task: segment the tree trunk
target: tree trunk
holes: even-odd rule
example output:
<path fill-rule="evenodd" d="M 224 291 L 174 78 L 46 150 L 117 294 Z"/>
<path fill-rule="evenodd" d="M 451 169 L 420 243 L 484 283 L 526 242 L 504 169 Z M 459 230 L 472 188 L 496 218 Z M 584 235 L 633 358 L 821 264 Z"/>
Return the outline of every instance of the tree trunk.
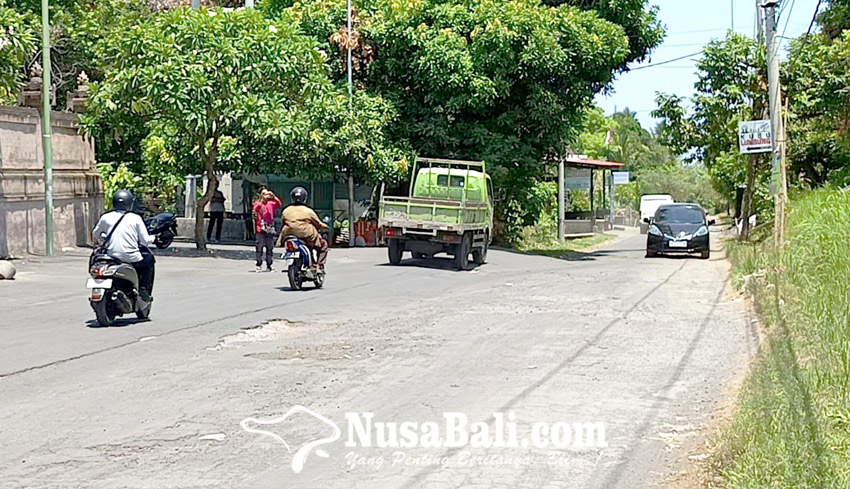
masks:
<path fill-rule="evenodd" d="M 749 218 L 753 213 L 753 202 L 755 191 L 755 176 L 758 159 L 758 155 L 750 155 L 747 171 L 747 180 L 743 198 L 743 207 L 741 219 L 743 219 L 741 231 L 739 238 L 740 242 L 748 240 L 750 231 L 749 226 Z"/>
<path fill-rule="evenodd" d="M 206 250 L 206 242 L 204 226 L 205 222 L 204 215 L 204 209 L 211 200 L 213 195 L 218 188 L 218 180 L 212 169 L 210 164 L 206 172 L 208 181 L 206 190 L 202 196 L 197 199 L 196 206 L 195 227 L 194 232 L 196 244 L 196 248 L 200 250 Z"/>
<path fill-rule="evenodd" d="M 208 155 L 204 148 L 204 144 L 205 138 L 199 136 L 198 141 L 201 159 L 204 163 L 204 172 L 208 182 L 206 189 L 202 196 L 196 200 L 196 206 L 195 227 L 194 231 L 196 244 L 196 248 L 200 250 L 206 250 L 206 242 L 204 230 L 204 209 L 211 200 L 215 192 L 218 188 L 218 180 L 215 171 L 215 163 L 217 156 L 217 150 L 218 136 L 214 136 L 212 142 Z"/>

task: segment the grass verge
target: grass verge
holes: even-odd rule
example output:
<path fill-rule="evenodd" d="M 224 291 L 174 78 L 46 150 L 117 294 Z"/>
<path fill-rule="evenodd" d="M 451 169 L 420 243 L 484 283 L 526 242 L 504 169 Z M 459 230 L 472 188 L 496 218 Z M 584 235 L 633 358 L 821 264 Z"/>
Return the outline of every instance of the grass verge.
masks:
<path fill-rule="evenodd" d="M 560 258 L 565 254 L 574 253 L 586 253 L 594 250 L 603 244 L 615 238 L 615 236 L 598 233 L 591 236 L 566 240 L 562 245 L 559 241 L 553 237 L 548 237 L 541 239 L 523 239 L 517 247 L 518 250 L 525 253 L 541 255 Z"/>
<path fill-rule="evenodd" d="M 544 212 L 540 217 L 536 225 L 524 228 L 520 239 L 515 248 L 519 251 L 526 253 L 542 255 L 557 258 L 563 258 L 567 255 L 591 252 L 606 242 L 612 240 L 615 236 L 598 233 L 588 237 L 571 239 L 562 244 L 557 239 L 558 233 L 557 212 Z"/>
<path fill-rule="evenodd" d="M 730 424 L 718 437 L 717 449 L 710 461 L 710 468 L 715 476 L 713 486 L 732 488 L 850 488 L 850 193 L 832 189 L 822 189 L 801 195 L 790 206 L 787 245 L 780 253 L 773 249 L 771 239 L 756 245 L 732 243 L 727 248 L 733 267 L 733 282 L 752 295 L 756 308 L 766 327 L 766 339 L 741 392 L 736 412 Z"/>

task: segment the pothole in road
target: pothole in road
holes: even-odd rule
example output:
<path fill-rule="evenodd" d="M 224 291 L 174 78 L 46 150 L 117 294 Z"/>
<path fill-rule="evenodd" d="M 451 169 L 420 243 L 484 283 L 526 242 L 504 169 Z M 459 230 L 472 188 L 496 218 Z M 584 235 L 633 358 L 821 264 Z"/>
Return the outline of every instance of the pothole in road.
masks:
<path fill-rule="evenodd" d="M 288 360 L 295 359 L 324 361 L 341 359 L 346 360 L 359 359 L 372 357 L 376 355 L 376 351 L 375 347 L 368 346 L 364 343 L 348 342 L 332 342 L 320 344 L 286 346 L 275 351 L 250 354 L 246 356 L 254 358 L 269 360 Z"/>
<path fill-rule="evenodd" d="M 279 319 L 255 326 L 247 327 L 236 333 L 222 337 L 216 345 L 211 347 L 207 347 L 206 350 L 216 351 L 228 348 L 244 346 L 248 344 L 277 340 L 286 337 L 294 336 L 302 332 L 311 325 L 307 323 L 290 321 L 285 319 Z"/>

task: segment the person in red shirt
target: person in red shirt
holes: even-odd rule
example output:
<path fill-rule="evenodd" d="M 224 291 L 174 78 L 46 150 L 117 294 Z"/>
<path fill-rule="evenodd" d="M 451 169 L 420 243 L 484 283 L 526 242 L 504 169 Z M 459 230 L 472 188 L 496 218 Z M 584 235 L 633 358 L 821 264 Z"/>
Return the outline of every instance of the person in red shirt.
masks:
<path fill-rule="evenodd" d="M 277 234 L 274 220 L 275 214 L 282 206 L 281 200 L 269 188 L 263 187 L 260 190 L 258 199 L 253 202 L 252 208 L 255 225 L 256 247 L 256 271 L 261 273 L 263 256 L 265 256 L 266 264 L 266 271 L 271 272 L 273 269 L 273 250 L 275 238 Z"/>

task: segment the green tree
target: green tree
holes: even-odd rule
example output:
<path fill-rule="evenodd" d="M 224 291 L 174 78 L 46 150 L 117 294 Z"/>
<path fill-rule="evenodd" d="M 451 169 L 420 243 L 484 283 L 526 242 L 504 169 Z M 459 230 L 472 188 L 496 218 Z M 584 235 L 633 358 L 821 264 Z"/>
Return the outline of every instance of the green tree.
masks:
<path fill-rule="evenodd" d="M 766 117 L 767 96 L 764 51 L 757 46 L 756 41 L 740 34 L 728 33 L 725 39 L 712 41 L 705 47 L 703 56 L 698 63 L 698 79 L 695 85 L 696 94 L 690 101 L 674 95 L 659 94 L 657 98 L 658 109 L 652 115 L 665 118 L 660 135 L 676 154 L 686 154 L 688 161 L 700 163 L 707 168 L 716 191 L 726 199 L 732 199 L 738 187 L 745 187 L 744 213 L 749 214 L 754 211 L 765 216 L 773 211 L 769 201 L 761 198 L 765 193 L 769 177 L 767 157 L 745 157 L 740 155 L 737 141 L 738 123 L 743 120 L 761 119 Z M 685 107 L 688 102 L 692 107 L 689 112 Z"/>
<path fill-rule="evenodd" d="M 492 164 L 497 184 L 508 189 L 508 199 L 517 201 L 521 210 L 517 216 L 527 225 L 532 223 L 540 210 L 524 206 L 537 178 L 544 174 L 546 157 L 568 146 L 581 123 L 583 111 L 598 91 L 612 80 L 614 72 L 629 55 L 628 44 L 621 27 L 573 7 L 546 8 L 532 2 L 485 1 L 470 7 L 461 3 L 423 2 L 418 9 L 410 8 L 369 27 L 366 33 L 378 53 L 374 61 L 368 65 L 364 78 L 367 87 L 376 87 L 399 108 L 400 119 L 391 129 L 393 139 L 407 141 L 421 154 L 484 160 Z"/>
<path fill-rule="evenodd" d="M 675 159 L 669 147 L 660 142 L 657 137 L 644 128 L 636 117 L 636 113 L 631 113 L 627 107 L 624 111 L 614 114 L 612 118 L 617 127 L 613 130 L 614 141 L 612 145 L 611 158 L 615 161 L 621 162 L 627 165 L 626 169 L 639 174 L 642 169 L 675 163 Z"/>
<path fill-rule="evenodd" d="M 26 63 L 35 49 L 35 40 L 32 29 L 32 17 L 26 14 L 5 6 L 3 0 L 0 0 L 0 104 L 9 103 L 13 101 L 23 81 Z"/>
<path fill-rule="evenodd" d="M 557 6 L 567 4 L 584 10 L 596 12 L 599 17 L 621 26 L 629 40 L 630 55 L 626 58 L 627 63 L 644 60 L 653 49 L 664 39 L 664 29 L 658 20 L 658 6 L 649 6 L 648 0 L 543 0 L 542 4 Z"/>
<path fill-rule="evenodd" d="M 457 0 L 370 0 L 358 2 L 355 59 L 356 89 L 380 96 L 394 106 L 399 116 L 390 123 L 386 135 L 392 142 L 424 155 L 486 160 L 491 165 L 497 185 L 507 190 L 507 200 L 498 206 L 500 221 L 522 221 L 508 227 L 515 230 L 534 222 L 539 212 L 527 197 L 546 171 L 547 159 L 568 147 L 578 133 L 585 109 L 599 91 L 609 85 L 616 73 L 625 69 L 629 61 L 644 56 L 660 39 L 662 31 L 645 2 L 627 2 L 608 9 L 593 5 L 549 7 L 536 0 L 470 2 Z M 286 0 L 270 0 L 265 6 L 271 13 L 300 24 L 305 31 L 327 46 L 335 75 L 343 75 L 339 68 L 343 53 L 339 42 L 344 19 L 344 2 L 337 0 L 297 3 Z M 628 25 L 621 25 L 599 13 L 603 10 L 613 19 L 629 19 Z"/>
<path fill-rule="evenodd" d="M 116 29 L 126 27 L 133 17 L 149 14 L 148 3 L 135 0 L 100 0 L 96 2 L 84 0 L 50 0 L 51 82 L 56 92 L 56 107 L 64 107 L 67 92 L 74 91 L 79 73 L 85 70 L 91 79 L 99 79 L 99 67 L 94 49 L 98 41 Z M 41 2 L 36 0 L 16 0 L 13 7 L 19 15 L 23 15 L 36 20 L 41 14 Z M 36 61 L 41 62 L 40 54 L 31 49 L 24 61 L 19 64 L 18 72 L 25 73 L 25 67 Z M 29 37 L 40 39 L 41 35 L 39 22 L 29 22 L 25 31 Z M 0 26 L 5 25 L 0 18 Z"/>
<path fill-rule="evenodd" d="M 819 15 L 818 21 L 827 39 L 834 39 L 838 37 L 845 31 L 850 29 L 850 0 L 828 0 L 829 8 Z"/>
<path fill-rule="evenodd" d="M 813 186 L 818 186 L 830 181 L 842 186 L 850 183 L 850 99 L 850 68 L 846 62 L 850 57 L 850 31 L 834 32 L 826 29 L 822 34 L 811 35 L 791 42 L 789 58 L 783 69 L 785 90 L 789 101 L 788 148 L 789 175 L 791 180 Z M 823 15 L 829 20 L 835 17 Z M 828 12 L 837 7 L 833 6 Z"/>
<path fill-rule="evenodd" d="M 244 10 L 233 11 L 176 9 L 150 17 L 113 36 L 103 39 L 99 45 L 107 70 L 102 82 L 94 84 L 85 124 L 101 138 L 137 131 L 140 120 L 145 126 L 144 152 L 149 163 L 165 166 L 183 174 L 203 174 L 208 180 L 207 191 L 197 199 L 197 209 L 203 209 L 218 186 L 218 173 L 225 171 L 259 167 L 266 163 L 242 157 L 246 142 L 265 146 L 267 155 L 275 150 L 307 160 L 314 148 L 311 142 L 322 137 L 313 132 L 316 128 L 312 112 L 318 109 L 332 107 L 337 95 L 327 77 L 326 60 L 315 41 L 298 33 L 297 25 L 270 22 L 258 11 Z M 205 248 L 202 213 L 198 213 L 195 229 L 197 247 Z"/>

